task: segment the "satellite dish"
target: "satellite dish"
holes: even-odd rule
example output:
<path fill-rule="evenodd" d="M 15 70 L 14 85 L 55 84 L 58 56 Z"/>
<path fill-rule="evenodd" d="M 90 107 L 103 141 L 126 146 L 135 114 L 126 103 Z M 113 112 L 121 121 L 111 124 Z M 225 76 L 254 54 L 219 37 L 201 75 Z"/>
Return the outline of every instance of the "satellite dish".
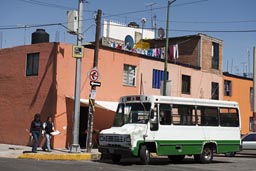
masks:
<path fill-rule="evenodd" d="M 158 30 L 158 36 L 161 40 L 165 35 L 165 32 L 163 28 L 161 26 Z"/>
<path fill-rule="evenodd" d="M 145 24 L 147 20 L 145 19 L 147 18 L 141 18 L 141 23 L 144 24 Z"/>
<path fill-rule="evenodd" d="M 125 45 L 128 50 L 131 50 L 132 49 L 134 45 L 134 41 L 132 37 L 133 36 L 127 35 L 125 38 Z"/>

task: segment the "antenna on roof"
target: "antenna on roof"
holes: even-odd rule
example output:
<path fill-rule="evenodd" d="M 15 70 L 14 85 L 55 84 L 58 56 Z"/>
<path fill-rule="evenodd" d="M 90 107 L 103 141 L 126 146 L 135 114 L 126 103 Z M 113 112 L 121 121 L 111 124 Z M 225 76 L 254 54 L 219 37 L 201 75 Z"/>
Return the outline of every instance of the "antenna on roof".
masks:
<path fill-rule="evenodd" d="M 152 3 L 148 3 L 144 4 L 147 6 L 145 7 L 150 7 L 151 15 L 151 21 L 152 31 L 153 29 L 155 33 L 156 34 L 156 15 L 153 16 L 152 11 L 153 11 L 152 6 L 158 4 L 155 2 L 150 2 Z M 155 34 L 155 37 L 157 36 Z"/>
<path fill-rule="evenodd" d="M 3 37 L 3 33 L 1 31 L 0 33 L 0 50 L 2 47 Z"/>
<path fill-rule="evenodd" d="M 146 18 L 142 18 L 141 20 L 142 26 L 142 40 L 143 38 L 143 32 L 144 26 L 146 22 Z"/>

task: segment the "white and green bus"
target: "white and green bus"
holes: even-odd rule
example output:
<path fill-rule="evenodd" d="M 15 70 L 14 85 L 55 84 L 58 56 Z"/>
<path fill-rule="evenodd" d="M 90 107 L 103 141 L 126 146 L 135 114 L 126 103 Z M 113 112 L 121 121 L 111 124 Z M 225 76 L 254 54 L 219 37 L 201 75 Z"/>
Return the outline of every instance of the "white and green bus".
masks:
<path fill-rule="evenodd" d="M 129 154 L 133 156 L 140 157 L 142 164 L 149 164 L 153 152 L 158 156 L 167 156 L 174 162 L 179 162 L 183 160 L 186 155 L 194 156 L 195 161 L 202 163 L 211 163 L 214 153 L 232 153 L 240 151 L 240 146 L 241 142 L 240 137 L 240 120 L 239 107 L 237 102 L 213 100 L 165 96 L 143 95 L 137 95 L 133 96 L 125 96 L 120 98 L 114 122 L 112 127 L 101 131 L 99 139 L 99 151 L 103 155 L 110 154 L 113 162 L 116 163 L 120 162 L 121 158 Z"/>

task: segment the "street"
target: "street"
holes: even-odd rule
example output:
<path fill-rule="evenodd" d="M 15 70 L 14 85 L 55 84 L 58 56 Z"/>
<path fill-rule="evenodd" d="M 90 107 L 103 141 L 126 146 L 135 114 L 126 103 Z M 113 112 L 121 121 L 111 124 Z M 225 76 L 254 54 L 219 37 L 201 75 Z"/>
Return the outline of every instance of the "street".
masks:
<path fill-rule="evenodd" d="M 159 170 L 163 171 L 167 170 L 183 171 L 187 170 L 194 171 L 220 171 L 224 170 L 240 171 L 256 171 L 255 167 L 255 163 L 256 155 L 249 155 L 239 154 L 235 157 L 224 157 L 223 155 L 219 155 L 214 157 L 213 163 L 209 164 L 199 164 L 194 161 L 193 157 L 186 157 L 182 163 L 176 164 L 172 163 L 166 158 L 157 158 L 153 159 L 150 165 L 141 165 L 139 159 L 123 159 L 119 165 L 112 164 L 111 160 L 95 161 L 58 161 L 54 160 L 50 161 L 43 160 L 21 159 L 0 158 L 0 171 L 17 171 L 21 170 L 38 171 L 42 171 L 46 170 L 51 171 L 51 170 L 58 171 L 67 171 L 71 170 L 80 171 L 97 171 L 101 170 L 108 171 L 114 170 L 127 171 L 139 170 L 144 171 L 154 171 Z"/>

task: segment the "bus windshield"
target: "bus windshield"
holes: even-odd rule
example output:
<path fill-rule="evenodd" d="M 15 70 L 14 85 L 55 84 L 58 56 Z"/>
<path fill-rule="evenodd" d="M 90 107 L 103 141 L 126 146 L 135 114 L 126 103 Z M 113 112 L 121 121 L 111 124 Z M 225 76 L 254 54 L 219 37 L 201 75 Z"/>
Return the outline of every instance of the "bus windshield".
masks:
<path fill-rule="evenodd" d="M 135 123 L 145 124 L 147 123 L 149 119 L 149 115 L 150 111 L 151 103 L 130 103 L 122 104 L 124 103 L 120 104 L 119 103 L 117 110 L 113 125 L 115 127 L 120 127 L 124 125 L 124 124 Z"/>

